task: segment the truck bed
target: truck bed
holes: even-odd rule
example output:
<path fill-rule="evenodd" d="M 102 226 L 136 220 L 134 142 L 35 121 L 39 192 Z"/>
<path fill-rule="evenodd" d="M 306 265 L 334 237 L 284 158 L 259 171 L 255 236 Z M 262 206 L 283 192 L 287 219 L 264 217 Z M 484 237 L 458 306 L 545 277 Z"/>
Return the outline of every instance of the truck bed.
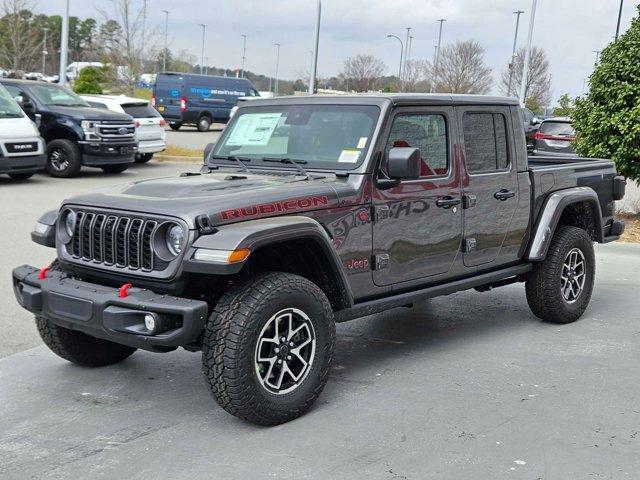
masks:
<path fill-rule="evenodd" d="M 617 174 L 614 161 L 605 159 L 596 159 L 565 155 L 549 156 L 528 156 L 528 167 L 533 194 L 533 206 L 534 218 L 537 218 L 539 211 L 549 194 L 559 190 L 575 187 L 589 187 L 596 191 L 599 197 L 604 221 L 608 221 L 614 215 L 607 206 L 612 204 L 613 196 L 613 179 Z"/>

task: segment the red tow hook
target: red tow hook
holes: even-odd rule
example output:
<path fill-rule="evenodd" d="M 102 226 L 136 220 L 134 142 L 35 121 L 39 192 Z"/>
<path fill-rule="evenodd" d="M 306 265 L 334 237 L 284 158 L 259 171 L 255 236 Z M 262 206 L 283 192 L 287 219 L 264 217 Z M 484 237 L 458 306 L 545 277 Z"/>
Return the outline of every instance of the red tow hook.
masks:
<path fill-rule="evenodd" d="M 128 292 L 132 287 L 132 283 L 128 283 L 123 285 L 118 289 L 118 297 L 121 298 L 125 298 L 128 296 Z"/>
<path fill-rule="evenodd" d="M 39 271 L 38 278 L 39 280 L 43 280 L 47 278 L 46 277 L 47 273 L 51 270 L 51 266 L 46 266 Z"/>

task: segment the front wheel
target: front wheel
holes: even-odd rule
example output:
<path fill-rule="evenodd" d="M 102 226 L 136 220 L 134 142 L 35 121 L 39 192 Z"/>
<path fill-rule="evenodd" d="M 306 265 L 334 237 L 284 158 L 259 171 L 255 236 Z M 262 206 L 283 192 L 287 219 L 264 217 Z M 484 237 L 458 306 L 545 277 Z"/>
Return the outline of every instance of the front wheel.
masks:
<path fill-rule="evenodd" d="M 335 345 L 335 325 L 331 306 L 322 289 L 304 278 L 290 273 L 270 272 L 250 282 L 233 287 L 225 293 L 216 306 L 206 326 L 203 344 L 203 370 L 206 381 L 216 401 L 229 413 L 259 425 L 277 425 L 294 419 L 304 414 L 317 399 L 326 383 Z"/>
<path fill-rule="evenodd" d="M 202 116 L 198 121 L 197 126 L 197 130 L 200 132 L 205 132 L 209 131 L 212 121 L 208 116 Z"/>
<path fill-rule="evenodd" d="M 559 226 L 553 238 L 546 257 L 544 261 L 534 265 L 534 269 L 526 283 L 526 294 L 528 303 L 533 313 L 543 320 L 555 323 L 570 323 L 579 319 L 588 306 L 592 293 L 595 276 L 595 257 L 592 240 L 586 231 L 576 227 L 568 226 Z"/>
<path fill-rule="evenodd" d="M 140 153 L 136 155 L 135 160 L 136 163 L 146 163 L 150 161 L 153 157 L 154 153 Z"/>
<path fill-rule="evenodd" d="M 99 367 L 114 364 L 122 361 L 134 353 L 137 349 L 90 336 L 82 332 L 72 330 L 56 325 L 44 317 L 36 316 L 36 325 L 40 336 L 48 348 L 54 353 L 60 357 L 75 364 L 88 367 Z"/>
<path fill-rule="evenodd" d="M 66 178 L 75 177 L 80 171 L 82 164 L 82 155 L 79 146 L 73 141 L 66 139 L 57 139 L 48 143 L 46 148 L 47 162 L 45 168 L 50 175 L 55 177 Z"/>
<path fill-rule="evenodd" d="M 129 164 L 116 164 L 114 165 L 106 165 L 101 167 L 101 168 L 105 173 L 112 174 L 118 174 L 123 172 L 127 170 L 129 166 Z"/>
<path fill-rule="evenodd" d="M 182 127 L 182 123 L 176 122 L 173 122 L 169 123 L 169 126 L 172 130 L 177 131 Z"/>

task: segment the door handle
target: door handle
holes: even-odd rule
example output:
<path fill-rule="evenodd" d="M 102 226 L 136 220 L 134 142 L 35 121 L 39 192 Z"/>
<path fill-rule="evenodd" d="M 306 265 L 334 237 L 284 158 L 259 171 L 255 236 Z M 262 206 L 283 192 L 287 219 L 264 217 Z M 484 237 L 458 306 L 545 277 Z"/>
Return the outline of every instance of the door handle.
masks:
<path fill-rule="evenodd" d="M 436 206 L 440 208 L 444 208 L 447 209 L 460 204 L 463 201 L 459 198 L 455 198 L 450 196 L 446 196 L 436 200 Z"/>
<path fill-rule="evenodd" d="M 495 193 L 494 196 L 497 200 L 504 201 L 515 196 L 515 192 L 507 189 L 501 189 L 501 190 Z"/>

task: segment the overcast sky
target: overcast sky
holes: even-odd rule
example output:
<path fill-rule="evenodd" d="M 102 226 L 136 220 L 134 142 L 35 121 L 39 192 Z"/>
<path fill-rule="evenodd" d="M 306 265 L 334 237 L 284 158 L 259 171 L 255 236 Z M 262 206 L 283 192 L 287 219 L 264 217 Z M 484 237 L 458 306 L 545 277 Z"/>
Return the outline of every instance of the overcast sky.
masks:
<path fill-rule="evenodd" d="M 397 72 L 399 61 L 399 43 L 385 36 L 395 33 L 404 39 L 407 27 L 412 27 L 413 42 L 411 58 L 431 58 L 437 39 L 437 18 L 444 18 L 443 43 L 474 38 L 486 48 L 486 59 L 493 72 L 496 84 L 511 54 L 515 23 L 514 10 L 524 10 L 521 20 L 518 44 L 524 47 L 529 21 L 531 0 L 324 0 L 320 46 L 319 76 L 339 74 L 345 57 L 361 53 L 371 54 L 384 59 L 389 75 Z M 315 0 L 148 0 L 148 27 L 156 28 L 161 37 L 164 30 L 164 9 L 169 10 L 169 45 L 174 52 L 185 49 L 200 58 L 200 23 L 207 23 L 205 54 L 212 66 L 233 68 L 240 67 L 242 45 L 241 34 L 248 34 L 246 69 L 272 75 L 275 65 L 275 42 L 281 43 L 280 78 L 294 79 L 309 68 L 315 25 Z M 535 21 L 534 44 L 545 49 L 550 59 L 554 99 L 566 91 L 574 96 L 582 93 L 583 81 L 591 72 L 595 57 L 594 51 L 602 48 L 614 37 L 619 4 L 619 0 L 539 0 Z M 95 8 L 107 4 L 108 0 L 71 0 L 71 15 L 82 17 L 94 16 L 100 20 Z M 36 10 L 47 14 L 62 13 L 64 0 L 38 0 Z M 625 0 L 621 30 L 625 31 L 637 13 L 634 0 Z"/>

